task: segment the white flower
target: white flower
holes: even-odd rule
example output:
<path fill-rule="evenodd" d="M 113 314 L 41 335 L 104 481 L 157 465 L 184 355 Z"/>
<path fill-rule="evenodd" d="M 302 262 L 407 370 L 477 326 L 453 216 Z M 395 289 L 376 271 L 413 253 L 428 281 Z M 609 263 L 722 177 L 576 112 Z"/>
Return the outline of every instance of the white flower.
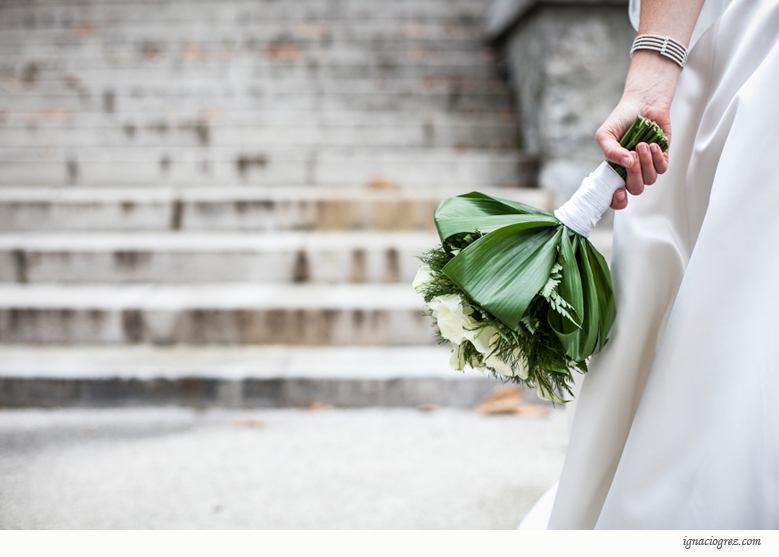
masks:
<path fill-rule="evenodd" d="M 465 365 L 464 356 L 463 351 L 460 344 L 453 344 L 453 350 L 449 360 L 450 367 L 456 371 L 462 371 Z"/>
<path fill-rule="evenodd" d="M 474 354 L 471 358 L 467 364 L 473 369 L 484 373 L 488 370 L 484 362 L 483 358 L 483 354 Z"/>
<path fill-rule="evenodd" d="M 517 375 L 520 379 L 527 380 L 529 376 L 529 371 L 528 364 L 526 356 L 522 354 L 519 359 L 519 369 Z"/>
<path fill-rule="evenodd" d="M 460 344 L 453 344 L 453 350 L 449 360 L 449 363 L 452 368 L 457 371 L 462 371 L 465 365 L 469 365 L 472 369 L 484 372 L 488 369 L 484 366 L 482 359 L 476 356 L 472 356 L 470 360 L 466 362 L 463 347 L 468 342 L 467 340 Z"/>
<path fill-rule="evenodd" d="M 499 359 L 495 355 L 491 355 L 486 358 L 485 362 L 488 367 L 493 369 L 496 372 L 502 375 L 509 377 L 513 376 L 514 374 L 513 370 L 506 363 Z"/>
<path fill-rule="evenodd" d="M 560 398 L 554 393 L 549 391 L 543 386 L 539 384 L 536 387 L 537 392 L 537 396 L 543 400 L 553 401 L 553 402 L 562 404 L 566 402 Z"/>
<path fill-rule="evenodd" d="M 514 357 L 518 358 L 518 369 L 516 372 L 506 363 L 493 354 L 486 358 L 485 362 L 487 366 L 493 369 L 499 374 L 510 377 L 515 376 L 519 377 L 521 379 L 526 380 L 529 374 L 528 372 L 527 359 L 518 348 L 514 350 Z"/>
<path fill-rule="evenodd" d="M 468 330 L 464 332 L 464 336 L 473 344 L 477 351 L 483 354 L 488 354 L 491 350 L 491 344 L 497 335 L 495 327 L 489 325 L 473 330 Z"/>
<path fill-rule="evenodd" d="M 443 338 L 450 341 L 454 344 L 460 344 L 465 337 L 465 328 L 475 328 L 478 324 L 470 315 L 473 310 L 464 304 L 458 295 L 453 294 L 451 295 L 441 296 L 437 297 L 430 301 L 428 305 L 436 318 L 439 329 Z"/>
<path fill-rule="evenodd" d="M 428 265 L 422 265 L 419 269 L 413 282 L 412 285 L 415 290 L 418 290 L 420 287 L 433 281 L 434 275 L 431 269 Z"/>

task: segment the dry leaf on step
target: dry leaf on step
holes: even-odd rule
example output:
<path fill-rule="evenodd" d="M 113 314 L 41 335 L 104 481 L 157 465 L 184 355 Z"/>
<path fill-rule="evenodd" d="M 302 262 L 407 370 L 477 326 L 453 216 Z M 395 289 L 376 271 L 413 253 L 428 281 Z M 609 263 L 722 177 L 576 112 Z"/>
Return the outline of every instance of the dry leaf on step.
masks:
<path fill-rule="evenodd" d="M 481 400 L 475 409 L 476 412 L 484 415 L 517 414 L 540 416 L 546 415 L 548 411 L 544 406 L 540 405 L 527 403 L 522 400 L 522 390 L 519 386 L 513 385 L 496 387 Z"/>
<path fill-rule="evenodd" d="M 246 417 L 237 418 L 233 420 L 233 425 L 239 427 L 264 427 L 264 422 L 257 417 L 253 416 L 244 416 Z"/>
<path fill-rule="evenodd" d="M 479 403 L 483 403 L 494 400 L 503 399 L 512 399 L 516 398 L 521 399 L 523 394 L 522 389 L 516 385 L 501 385 L 493 388 Z"/>
<path fill-rule="evenodd" d="M 319 401 L 313 400 L 305 407 L 309 410 L 314 411 L 326 411 L 334 409 L 333 405 L 323 403 Z"/>
<path fill-rule="evenodd" d="M 394 183 L 389 178 L 381 176 L 376 176 L 370 180 L 367 184 L 369 188 L 376 189 L 389 189 L 394 187 Z"/>
<path fill-rule="evenodd" d="M 546 416 L 549 412 L 548 408 L 542 405 L 536 404 L 526 403 L 521 404 L 517 413 L 524 415 L 537 416 Z"/>
<path fill-rule="evenodd" d="M 287 41 L 276 41 L 271 43 L 267 49 L 267 53 L 270 59 L 288 61 L 293 61 L 298 59 L 300 55 L 300 48 L 296 43 Z"/>

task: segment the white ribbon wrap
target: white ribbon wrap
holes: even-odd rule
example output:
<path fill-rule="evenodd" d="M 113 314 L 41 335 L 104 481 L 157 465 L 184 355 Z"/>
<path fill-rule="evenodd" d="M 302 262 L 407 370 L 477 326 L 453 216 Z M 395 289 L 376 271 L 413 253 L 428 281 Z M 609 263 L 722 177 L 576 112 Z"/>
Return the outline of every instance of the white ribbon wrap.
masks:
<path fill-rule="evenodd" d="M 582 236 L 587 237 L 610 205 L 614 192 L 625 186 L 625 182 L 614 169 L 609 166 L 608 162 L 604 161 L 584 180 L 579 188 L 568 201 L 554 212 L 554 216 L 570 229 Z"/>

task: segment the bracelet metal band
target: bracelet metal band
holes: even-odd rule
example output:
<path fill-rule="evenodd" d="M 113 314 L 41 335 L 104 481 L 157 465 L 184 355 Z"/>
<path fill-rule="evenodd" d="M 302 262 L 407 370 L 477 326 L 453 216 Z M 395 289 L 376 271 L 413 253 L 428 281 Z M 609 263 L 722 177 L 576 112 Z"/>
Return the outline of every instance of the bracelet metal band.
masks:
<path fill-rule="evenodd" d="M 671 59 L 683 68 L 684 68 L 687 58 L 687 49 L 680 43 L 669 37 L 665 37 L 654 35 L 638 35 L 634 41 L 630 53 L 631 58 L 636 50 L 643 49 L 657 51 L 662 55 Z"/>

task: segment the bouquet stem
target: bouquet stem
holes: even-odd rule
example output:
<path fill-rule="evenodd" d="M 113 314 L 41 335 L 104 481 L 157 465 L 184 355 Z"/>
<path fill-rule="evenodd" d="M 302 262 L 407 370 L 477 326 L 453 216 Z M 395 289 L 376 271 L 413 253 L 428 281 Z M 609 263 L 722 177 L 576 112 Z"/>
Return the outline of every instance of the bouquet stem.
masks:
<path fill-rule="evenodd" d="M 634 150 L 637 145 L 643 142 L 649 144 L 656 143 L 664 153 L 668 148 L 668 141 L 659 125 L 639 115 L 631 125 L 620 141 L 620 145 L 630 151 Z M 624 167 L 615 163 L 607 162 L 625 181 L 627 178 L 627 172 Z"/>

